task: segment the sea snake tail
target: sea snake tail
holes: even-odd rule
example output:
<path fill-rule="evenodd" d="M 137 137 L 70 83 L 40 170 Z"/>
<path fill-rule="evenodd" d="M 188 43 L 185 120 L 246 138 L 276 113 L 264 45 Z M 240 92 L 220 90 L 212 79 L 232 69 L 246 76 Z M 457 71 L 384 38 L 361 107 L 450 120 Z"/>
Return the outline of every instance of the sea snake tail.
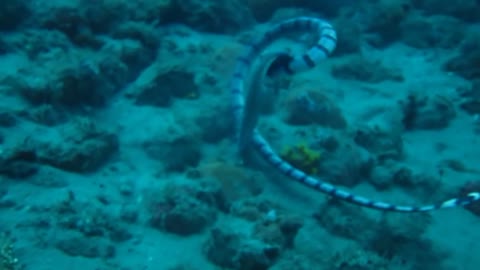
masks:
<path fill-rule="evenodd" d="M 280 73 L 293 74 L 312 68 L 319 62 L 329 56 L 336 47 L 336 32 L 330 24 L 318 18 L 300 17 L 282 22 L 276 25 L 270 30 L 264 33 L 260 39 L 248 46 L 246 53 L 238 59 L 235 71 L 232 80 L 231 92 L 233 100 L 233 113 L 237 138 L 239 137 L 245 113 L 244 82 L 254 62 L 261 52 L 277 38 L 289 32 L 315 31 L 319 36 L 319 41 L 303 55 L 296 57 L 286 54 L 282 54 L 272 62 L 267 72 L 267 76 L 274 76 Z M 374 200 L 353 194 L 337 188 L 331 184 L 310 176 L 294 167 L 276 154 L 256 128 L 250 138 L 251 143 L 266 161 L 287 177 L 306 186 L 345 202 L 381 211 L 400 212 L 406 213 L 417 212 L 424 212 L 446 208 L 461 207 L 480 200 L 480 193 L 472 192 L 463 197 L 455 198 L 436 204 L 421 206 L 402 206 Z"/>
<path fill-rule="evenodd" d="M 265 160 L 280 171 L 284 175 L 304 185 L 331 196 L 338 199 L 357 205 L 378 210 L 394 212 L 425 212 L 443 208 L 449 208 L 467 205 L 480 199 L 480 193 L 470 193 L 464 197 L 451 199 L 438 204 L 427 205 L 423 206 L 401 206 L 379 201 L 372 200 L 364 197 L 355 195 L 346 191 L 339 189 L 332 185 L 324 181 L 310 176 L 294 167 L 287 162 L 281 159 L 272 149 L 266 140 L 262 137 L 258 131 L 254 131 L 253 142 L 257 149 Z"/>

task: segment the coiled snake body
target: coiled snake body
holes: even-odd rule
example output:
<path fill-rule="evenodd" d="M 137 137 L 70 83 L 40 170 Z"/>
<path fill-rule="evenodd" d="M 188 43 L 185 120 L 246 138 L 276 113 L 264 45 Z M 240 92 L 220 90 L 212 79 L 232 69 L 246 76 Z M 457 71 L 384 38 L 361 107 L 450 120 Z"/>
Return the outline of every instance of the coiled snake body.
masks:
<path fill-rule="evenodd" d="M 244 54 L 238 58 L 231 83 L 231 94 L 234 102 L 232 107 L 237 137 L 241 148 L 251 143 L 264 159 L 284 175 L 291 179 L 325 194 L 329 195 L 340 200 L 364 207 L 383 211 L 402 212 L 424 212 L 438 209 L 464 206 L 473 202 L 480 200 L 480 193 L 474 192 L 468 194 L 464 197 L 454 198 L 435 204 L 421 206 L 397 205 L 362 197 L 340 189 L 320 179 L 312 177 L 285 161 L 276 154 L 268 143 L 256 128 L 252 126 L 246 133 L 243 129 L 247 106 L 244 94 L 244 85 L 253 63 L 260 55 L 264 49 L 278 38 L 290 32 L 316 32 L 319 37 L 318 42 L 303 55 L 296 57 L 286 54 L 279 54 L 271 63 L 265 75 L 270 76 L 275 76 L 280 73 L 291 75 L 312 68 L 319 62 L 329 56 L 335 48 L 337 39 L 335 29 L 327 22 L 318 18 L 306 17 L 301 17 L 282 21 L 263 34 L 259 40 L 248 46 Z"/>

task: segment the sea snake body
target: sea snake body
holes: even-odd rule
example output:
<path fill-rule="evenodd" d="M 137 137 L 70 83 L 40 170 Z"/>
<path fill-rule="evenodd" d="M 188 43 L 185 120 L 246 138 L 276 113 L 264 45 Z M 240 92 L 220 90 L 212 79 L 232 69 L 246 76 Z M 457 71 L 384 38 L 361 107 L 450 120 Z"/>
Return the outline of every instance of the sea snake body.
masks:
<path fill-rule="evenodd" d="M 253 66 L 251 70 L 251 76 L 246 80 L 247 84 L 245 88 L 249 89 L 246 96 L 244 112 L 240 129 L 239 140 L 239 149 L 242 150 L 248 149 L 248 145 L 251 141 L 251 136 L 255 129 L 261 114 L 262 110 L 272 104 L 272 97 L 275 93 L 273 87 L 265 87 L 265 77 L 270 71 L 272 66 L 277 62 L 280 55 L 278 54 L 267 54 L 266 56 L 262 56 L 262 61 L 256 61 L 260 63 Z"/>
<path fill-rule="evenodd" d="M 320 179 L 312 177 L 294 167 L 277 155 L 255 127 L 247 134 L 242 130 L 246 107 L 244 93 L 244 84 L 254 62 L 264 49 L 278 38 L 289 32 L 313 32 L 318 34 L 319 38 L 317 43 L 304 54 L 298 57 L 294 57 L 286 53 L 280 55 L 274 60 L 266 73 L 267 76 L 275 76 L 280 73 L 291 75 L 314 67 L 317 63 L 326 58 L 332 53 L 336 45 L 336 32 L 328 22 L 317 18 L 307 17 L 299 17 L 281 22 L 277 24 L 263 34 L 259 40 L 250 44 L 243 55 L 238 58 L 231 83 L 231 93 L 233 100 L 232 107 L 236 131 L 236 138 L 241 148 L 251 143 L 265 160 L 287 177 L 304 185 L 343 201 L 353 204 L 382 211 L 401 212 L 423 212 L 446 208 L 460 207 L 480 200 L 480 193 L 472 192 L 463 197 L 455 198 L 436 204 L 422 206 L 396 205 L 359 196 L 340 189 Z"/>

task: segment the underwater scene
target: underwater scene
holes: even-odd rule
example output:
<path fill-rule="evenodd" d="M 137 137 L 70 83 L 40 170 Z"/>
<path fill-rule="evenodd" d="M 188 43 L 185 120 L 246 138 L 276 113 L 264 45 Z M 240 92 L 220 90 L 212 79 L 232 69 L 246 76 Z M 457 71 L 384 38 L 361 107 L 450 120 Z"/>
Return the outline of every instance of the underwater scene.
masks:
<path fill-rule="evenodd" d="M 0 6 L 0 270 L 432 270 L 480 270 L 480 0 L 129 0 L 3 0 Z"/>

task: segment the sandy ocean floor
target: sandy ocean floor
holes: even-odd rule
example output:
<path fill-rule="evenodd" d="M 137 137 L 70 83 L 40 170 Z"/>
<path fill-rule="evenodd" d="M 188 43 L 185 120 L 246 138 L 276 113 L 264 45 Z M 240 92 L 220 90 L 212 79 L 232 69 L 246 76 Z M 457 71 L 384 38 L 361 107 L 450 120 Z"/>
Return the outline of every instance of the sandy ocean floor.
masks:
<path fill-rule="evenodd" d="M 382 0 L 324 5 L 306 1 L 225 1 L 62 1 L 50 1 L 48 5 L 38 1 L 8 0 L 0 14 L 0 270 L 34 269 L 151 270 L 211 270 L 222 269 L 249 270 L 318 270 L 416 269 L 476 270 L 480 264 L 480 204 L 419 214 L 386 213 L 341 203 L 283 176 L 253 152 L 242 162 L 233 139 L 230 82 L 237 58 L 246 48 L 245 44 L 283 19 L 300 16 L 322 17 L 331 22 L 338 35 L 338 46 L 334 54 L 311 70 L 281 80 L 278 93 L 271 97 L 271 108 L 266 109 L 257 127 L 283 158 L 316 176 L 357 195 L 401 205 L 421 205 L 435 203 L 480 189 L 480 47 L 478 31 L 480 5 L 479 1 L 456 1 L 457 7 L 440 0 L 407 1 Z M 303 53 L 315 38 L 309 33 L 296 33 L 277 42 L 265 50 L 271 52 L 290 50 L 292 54 Z M 305 99 L 314 104 L 312 111 L 298 104 Z"/>

